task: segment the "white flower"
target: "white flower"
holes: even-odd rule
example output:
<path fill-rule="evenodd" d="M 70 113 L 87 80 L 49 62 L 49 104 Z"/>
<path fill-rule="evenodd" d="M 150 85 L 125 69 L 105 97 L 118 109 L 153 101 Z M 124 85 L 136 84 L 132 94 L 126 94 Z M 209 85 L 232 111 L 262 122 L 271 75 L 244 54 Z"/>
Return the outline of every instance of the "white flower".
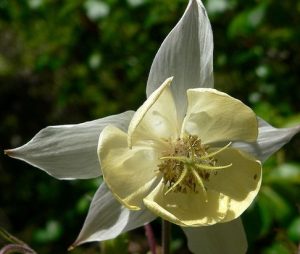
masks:
<path fill-rule="evenodd" d="M 187 107 L 186 90 L 193 88 L 213 88 L 213 41 L 210 23 L 201 0 L 190 0 L 185 12 L 180 20 L 163 42 L 152 64 L 147 85 L 147 94 L 148 98 L 168 77 L 174 76 L 171 89 L 177 113 L 178 122 L 183 120 Z M 112 125 L 126 132 L 134 113 L 130 111 L 124 113 L 76 125 L 51 126 L 42 130 L 26 144 L 18 148 L 4 151 L 10 156 L 24 161 L 43 170 L 49 174 L 59 179 L 84 179 L 97 177 L 102 175 L 97 156 L 97 148 L 99 135 L 106 126 Z M 74 245 L 90 241 L 99 241 L 111 239 L 126 231 L 139 227 L 153 220 L 155 216 L 146 209 L 141 209 L 137 211 L 132 211 L 121 205 L 103 182 L 94 196 L 84 225 Z M 207 227 L 184 227 L 183 229 L 187 237 L 190 250 L 195 253 L 208 254 L 219 253 L 238 254 L 246 252 L 247 244 L 241 221 L 239 219 L 226 223 L 221 223 Z M 258 139 L 253 142 L 233 142 L 232 146 L 250 154 L 258 160 L 263 161 L 287 143 L 300 129 L 299 125 L 293 128 L 277 129 L 258 117 Z"/>
<path fill-rule="evenodd" d="M 187 89 L 188 106 L 186 114 L 182 123 L 178 120 L 176 107 L 169 86 L 172 79 L 167 79 L 158 89 L 154 91 L 143 105 L 135 113 L 129 125 L 128 134 L 114 126 L 110 125 L 103 130 L 99 138 L 98 151 L 99 158 L 105 182 L 109 187 L 116 198 L 126 207 L 133 210 L 144 209 L 144 205 L 155 214 L 171 222 L 181 226 L 206 226 L 221 222 L 227 222 L 237 218 L 250 205 L 257 194 L 261 183 L 261 163 L 248 154 L 230 146 L 232 141 L 255 142 L 258 134 L 257 118 L 252 110 L 239 101 L 226 94 L 210 88 Z"/>

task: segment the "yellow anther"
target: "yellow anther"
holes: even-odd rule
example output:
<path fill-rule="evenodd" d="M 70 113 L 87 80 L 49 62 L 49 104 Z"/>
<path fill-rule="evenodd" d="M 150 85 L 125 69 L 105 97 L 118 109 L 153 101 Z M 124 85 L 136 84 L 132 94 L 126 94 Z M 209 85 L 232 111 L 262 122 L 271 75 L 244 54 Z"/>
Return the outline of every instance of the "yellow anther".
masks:
<path fill-rule="evenodd" d="M 182 173 L 176 182 L 166 191 L 165 195 L 166 195 L 171 191 L 175 190 L 176 187 L 184 180 L 187 175 L 188 171 L 187 167 L 184 167 L 184 171 L 183 169 Z"/>

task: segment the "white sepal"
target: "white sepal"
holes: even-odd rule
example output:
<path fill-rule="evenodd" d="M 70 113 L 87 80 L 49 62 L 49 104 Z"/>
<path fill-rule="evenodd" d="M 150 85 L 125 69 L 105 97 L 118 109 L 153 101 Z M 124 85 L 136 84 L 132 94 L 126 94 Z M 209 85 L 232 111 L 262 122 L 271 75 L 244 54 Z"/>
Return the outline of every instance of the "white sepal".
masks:
<path fill-rule="evenodd" d="M 243 226 L 240 218 L 226 223 L 219 223 L 211 226 L 197 227 L 187 227 L 189 228 L 182 227 L 183 230 L 187 237 L 188 242 L 188 246 L 191 252 L 195 254 L 245 254 L 247 250 L 247 240 Z"/>
<path fill-rule="evenodd" d="M 169 77 L 174 76 L 171 89 L 176 103 L 179 119 L 183 119 L 187 104 L 186 97 L 186 90 L 190 88 L 205 87 L 213 88 L 213 37 L 211 27 L 205 8 L 200 0 L 190 0 L 188 5 L 182 17 L 163 42 L 155 57 L 151 67 L 146 90 L 148 98 L 153 91 L 154 91 Z"/>
<path fill-rule="evenodd" d="M 293 136 L 300 132 L 300 125 L 290 128 L 276 128 L 272 126 L 262 119 L 258 117 L 259 128 L 259 132 L 257 142 L 250 143 L 244 142 L 234 142 L 232 146 L 247 152 L 251 154 L 262 162 L 266 160 L 283 146 L 290 141 Z"/>
<path fill-rule="evenodd" d="M 77 239 L 72 246 L 74 247 L 81 244 L 86 242 L 97 241 L 102 241 L 115 238 L 120 234 L 139 227 L 155 219 L 155 216 L 145 209 L 142 209 L 138 211 L 131 211 L 121 205 L 119 201 L 117 201 L 111 192 L 108 188 L 105 183 L 102 183 L 94 196 L 87 216 L 82 229 Z"/>
<path fill-rule="evenodd" d="M 128 111 L 121 114 L 111 116 L 79 124 L 71 125 L 49 126 L 39 132 L 27 143 L 21 147 L 5 151 L 5 153 L 11 157 L 22 160 L 46 172 L 53 177 L 60 179 L 85 179 L 97 177 L 102 174 L 99 164 L 97 153 L 97 148 L 99 136 L 102 130 L 109 124 L 113 125 L 125 131 L 127 130 L 130 121 L 134 113 L 133 111 Z"/>

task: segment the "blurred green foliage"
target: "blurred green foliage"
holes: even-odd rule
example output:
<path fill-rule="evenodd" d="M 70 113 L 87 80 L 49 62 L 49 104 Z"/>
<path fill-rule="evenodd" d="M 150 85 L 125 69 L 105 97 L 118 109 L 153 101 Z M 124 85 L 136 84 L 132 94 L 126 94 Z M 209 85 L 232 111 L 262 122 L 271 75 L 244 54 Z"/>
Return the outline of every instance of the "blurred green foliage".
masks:
<path fill-rule="evenodd" d="M 64 0 L 0 0 L 0 125 L 1 149 L 18 146 L 26 142 L 40 129 L 48 125 L 82 122 L 131 109 L 135 109 L 145 100 L 145 87 L 152 60 L 162 41 L 181 16 L 188 0 L 123 0 Z M 234 0 L 206 0 L 205 3 L 213 26 L 215 47 L 214 55 L 215 81 L 216 87 L 242 100 L 254 109 L 256 113 L 277 127 L 290 126 L 300 122 L 300 46 L 300 1 L 290 0 L 285 1 L 265 0 L 250 1 Z M 81 181 L 58 181 L 24 163 L 1 156 L 0 167 L 1 204 L 0 211 L 0 225 L 27 243 L 40 253 L 65 253 L 68 247 L 76 237 L 82 225 L 92 196 L 101 180 Z M 292 142 L 265 163 L 263 185 L 258 198 L 242 217 L 249 240 L 249 253 L 278 254 L 295 253 L 300 240 L 300 148 L 299 134 Z M 143 229 L 138 230 L 101 246 L 115 252 L 125 246 L 144 245 Z M 174 230 L 173 253 L 187 253 L 184 237 L 178 228 Z M 99 253 L 99 244 L 88 244 L 74 250 L 73 253 Z M 159 224 L 153 223 L 159 241 Z M 144 253 L 142 246 L 138 251 Z"/>

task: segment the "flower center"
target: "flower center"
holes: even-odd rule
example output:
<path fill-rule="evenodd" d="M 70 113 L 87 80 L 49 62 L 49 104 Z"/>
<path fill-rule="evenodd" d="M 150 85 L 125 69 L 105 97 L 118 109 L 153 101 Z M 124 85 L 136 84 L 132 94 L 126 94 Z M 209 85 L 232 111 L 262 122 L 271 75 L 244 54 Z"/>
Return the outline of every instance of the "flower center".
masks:
<path fill-rule="evenodd" d="M 170 142 L 170 150 L 163 153 L 161 158 L 162 162 L 158 166 L 159 171 L 163 174 L 163 179 L 164 183 L 168 189 L 165 194 L 165 195 L 172 191 L 175 192 L 187 193 L 192 192 L 197 193 L 200 187 L 207 198 L 207 188 L 204 183 L 210 180 L 211 174 L 216 175 L 220 169 L 224 169 L 229 167 L 233 164 L 229 164 L 224 166 L 217 166 L 217 161 L 215 156 L 229 147 L 231 143 L 218 150 L 208 153 L 209 146 L 201 143 L 201 139 L 197 136 L 193 135 L 188 136 L 183 138 L 179 138 L 174 142 Z"/>

